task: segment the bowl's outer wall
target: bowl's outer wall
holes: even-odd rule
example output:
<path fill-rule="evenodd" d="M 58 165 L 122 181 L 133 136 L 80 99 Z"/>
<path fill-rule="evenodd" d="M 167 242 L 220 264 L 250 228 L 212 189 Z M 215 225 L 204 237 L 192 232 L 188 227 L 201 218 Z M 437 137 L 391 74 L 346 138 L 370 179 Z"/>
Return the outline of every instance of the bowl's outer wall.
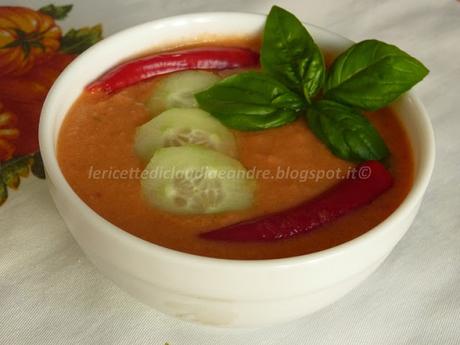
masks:
<path fill-rule="evenodd" d="M 434 159 L 432 132 L 422 106 L 413 95 L 403 96 L 396 106 L 403 110 L 401 114 L 403 122 L 412 125 L 407 127 L 414 147 L 417 165 L 416 192 L 387 220 L 363 236 L 340 246 L 312 255 L 278 260 L 246 261 L 212 259 L 177 252 L 148 243 L 117 228 L 96 214 L 77 197 L 61 173 L 56 158 L 56 142 L 62 120 L 86 84 L 111 67 L 129 57 L 151 48 L 210 37 L 244 36 L 260 34 L 265 18 L 260 15 L 229 13 L 208 13 L 170 18 L 143 24 L 110 37 L 92 47 L 73 62 L 55 83 L 44 105 L 40 126 L 40 145 L 48 178 L 49 189 L 59 211 L 76 240 L 89 258 L 104 274 L 141 301 L 169 314 L 188 320 L 227 327 L 253 327 L 272 324 L 297 318 L 319 309 L 338 299 L 366 278 L 384 259 L 408 229 L 417 211 L 428 181 Z M 315 27 L 307 26 L 321 48 L 338 53 L 352 44 L 349 40 Z"/>

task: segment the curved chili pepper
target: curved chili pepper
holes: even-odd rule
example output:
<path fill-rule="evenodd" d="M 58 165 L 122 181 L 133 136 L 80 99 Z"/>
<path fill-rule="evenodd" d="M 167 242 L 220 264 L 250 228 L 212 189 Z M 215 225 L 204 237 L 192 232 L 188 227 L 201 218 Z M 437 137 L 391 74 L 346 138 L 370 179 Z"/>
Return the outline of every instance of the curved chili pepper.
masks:
<path fill-rule="evenodd" d="M 259 65 L 259 54 L 251 50 L 243 48 L 225 47 L 213 47 L 209 48 L 200 48 L 146 56 L 123 63 L 110 70 L 96 80 L 89 84 L 86 89 L 91 92 L 103 92 L 110 94 L 131 85 L 156 76 L 184 70 L 220 70 L 249 67 L 253 67 Z"/>
<path fill-rule="evenodd" d="M 200 237 L 212 240 L 245 242 L 250 241 L 269 241 L 287 238 L 308 232 L 334 220 L 362 206 L 369 204 L 393 185 L 393 179 L 382 163 L 375 161 L 367 161 L 358 166 L 355 176 L 348 178 L 316 198 L 303 203 L 296 207 L 282 212 L 239 223 L 201 234 Z"/>

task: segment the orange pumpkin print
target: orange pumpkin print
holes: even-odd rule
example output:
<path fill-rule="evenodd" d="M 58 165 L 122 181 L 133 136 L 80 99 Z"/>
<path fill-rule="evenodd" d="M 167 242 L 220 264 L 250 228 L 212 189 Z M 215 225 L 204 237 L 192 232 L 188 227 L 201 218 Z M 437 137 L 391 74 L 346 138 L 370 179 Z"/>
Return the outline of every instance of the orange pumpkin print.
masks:
<path fill-rule="evenodd" d="M 12 157 L 15 150 L 15 142 L 19 135 L 19 131 L 16 127 L 17 119 L 15 115 L 11 112 L 7 111 L 4 107 L 2 103 L 0 103 L 0 161 L 4 161 L 9 159 Z"/>
<path fill-rule="evenodd" d="M 51 59 L 39 65 L 33 67 L 26 75 L 19 77 L 0 78 L 0 98 L 4 105 L 18 116 L 17 127 L 21 133 L 16 144 L 15 155 L 21 155 L 33 153 L 38 150 L 38 126 L 41 109 L 48 91 L 54 81 L 65 67 L 73 60 L 75 56 L 66 54 L 56 53 Z"/>
<path fill-rule="evenodd" d="M 37 11 L 22 7 L 12 7 L 6 6 L 0 8 L 0 76 L 16 76 L 24 74 L 30 70 L 36 63 L 40 63 L 48 58 L 60 48 L 61 30 L 52 17 Z"/>
<path fill-rule="evenodd" d="M 21 178 L 26 177 L 30 170 L 36 177 L 45 178 L 38 145 L 38 125 L 42 106 L 50 87 L 61 72 L 76 56 L 97 42 L 102 38 L 102 28 L 100 24 L 90 27 L 72 28 L 64 35 L 54 20 L 64 20 L 74 5 L 67 5 L 57 6 L 52 3 L 37 10 L 22 7 L 0 6 L 0 206 L 8 199 L 8 189 L 14 189 L 18 188 Z"/>

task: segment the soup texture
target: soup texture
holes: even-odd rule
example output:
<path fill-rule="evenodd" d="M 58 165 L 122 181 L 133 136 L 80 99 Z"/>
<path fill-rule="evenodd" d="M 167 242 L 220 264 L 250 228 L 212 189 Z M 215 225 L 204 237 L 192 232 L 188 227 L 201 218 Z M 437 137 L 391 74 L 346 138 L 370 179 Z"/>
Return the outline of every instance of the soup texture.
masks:
<path fill-rule="evenodd" d="M 229 259 L 269 259 L 295 256 L 320 251 L 351 240 L 365 233 L 388 217 L 401 203 L 411 187 L 413 176 L 413 159 L 409 140 L 397 114 L 388 108 L 366 115 L 384 139 L 392 153 L 386 163 L 395 180 L 394 186 L 370 204 L 345 216 L 306 234 L 279 241 L 240 243 L 212 241 L 200 238 L 200 233 L 249 219 L 291 208 L 322 193 L 335 185 L 350 172 L 354 164 L 336 157 L 312 133 L 302 118 L 282 127 L 261 131 L 246 132 L 233 130 L 238 150 L 238 159 L 253 174 L 257 184 L 254 205 L 247 210 L 208 215 L 179 215 L 160 210 L 149 205 L 141 194 L 140 175 L 146 164 L 136 156 L 133 147 L 136 128 L 151 119 L 145 104 L 161 77 L 134 85 L 110 96 L 84 92 L 75 103 L 63 122 L 58 140 L 58 158 L 63 174 L 73 189 L 84 202 L 102 217 L 132 235 L 161 246 L 184 252 L 205 256 Z M 239 41 L 239 46 L 254 45 L 254 41 Z M 235 71 L 223 71 L 224 76 Z"/>

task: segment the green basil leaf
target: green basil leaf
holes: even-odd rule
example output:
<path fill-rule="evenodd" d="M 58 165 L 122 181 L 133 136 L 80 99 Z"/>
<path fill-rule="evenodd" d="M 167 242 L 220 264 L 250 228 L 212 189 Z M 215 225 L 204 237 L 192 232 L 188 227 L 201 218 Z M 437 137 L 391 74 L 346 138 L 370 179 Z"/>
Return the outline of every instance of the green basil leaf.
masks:
<path fill-rule="evenodd" d="M 308 102 L 318 93 L 323 84 L 325 76 L 325 66 L 323 57 L 321 52 L 304 26 L 293 14 L 277 6 L 273 6 L 267 18 L 265 26 L 261 51 L 261 63 L 263 70 L 272 75 L 291 89 L 304 94 Z"/>
<path fill-rule="evenodd" d="M 389 151 L 384 141 L 377 131 L 367 119 L 357 110 L 347 106 L 328 100 L 322 100 L 315 103 L 307 110 L 307 120 L 310 128 L 321 141 L 326 144 L 335 155 L 343 159 L 353 161 L 376 160 L 381 160 L 385 158 L 389 155 Z"/>
<path fill-rule="evenodd" d="M 376 40 L 366 40 L 352 46 L 335 60 L 329 72 L 325 86 L 325 97 L 365 110 L 375 110 L 385 107 L 424 78 L 430 71 L 420 62 L 395 46 Z"/>
<path fill-rule="evenodd" d="M 195 95 L 196 100 L 201 108 L 207 111 L 217 118 L 223 123 L 229 127 L 241 130 L 256 130 L 281 126 L 296 119 L 299 112 L 305 108 L 305 103 L 304 99 L 273 78 L 265 74 L 256 72 L 246 72 L 228 77 L 219 82 L 209 89 Z"/>

